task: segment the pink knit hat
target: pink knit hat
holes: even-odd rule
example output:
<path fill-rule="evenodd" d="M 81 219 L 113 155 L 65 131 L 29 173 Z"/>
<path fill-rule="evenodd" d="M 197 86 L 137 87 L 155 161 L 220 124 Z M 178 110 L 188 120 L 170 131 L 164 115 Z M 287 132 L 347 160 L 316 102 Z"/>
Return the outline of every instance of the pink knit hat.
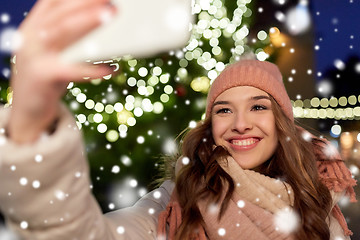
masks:
<path fill-rule="evenodd" d="M 212 107 L 215 100 L 222 92 L 233 87 L 242 86 L 251 86 L 263 90 L 272 96 L 280 106 L 288 118 L 293 121 L 294 119 L 293 114 L 292 105 L 282 80 L 282 76 L 278 68 L 275 64 L 266 61 L 250 60 L 241 60 L 239 62 L 229 65 L 215 80 L 212 84 L 207 99 L 206 117 L 209 117 L 211 112 Z"/>

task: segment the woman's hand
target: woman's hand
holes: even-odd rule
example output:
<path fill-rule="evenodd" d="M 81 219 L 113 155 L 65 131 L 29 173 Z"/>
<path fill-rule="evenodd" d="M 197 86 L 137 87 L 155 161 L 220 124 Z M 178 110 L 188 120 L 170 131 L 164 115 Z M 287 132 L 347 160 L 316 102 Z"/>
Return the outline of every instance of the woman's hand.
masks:
<path fill-rule="evenodd" d="M 103 17 L 115 12 L 114 8 L 109 4 L 109 0 L 38 0 L 35 5 L 19 28 L 19 37 L 20 43 L 19 47 L 15 52 L 15 63 L 12 67 L 11 85 L 13 92 L 13 100 L 8 129 L 8 133 L 13 142 L 24 143 L 35 141 L 53 122 L 57 116 L 60 99 L 64 93 L 69 81 L 84 81 L 82 77 L 98 78 L 107 75 L 113 72 L 108 67 L 82 63 L 74 64 L 63 62 L 59 59 L 60 52 L 68 46 L 102 23 Z"/>

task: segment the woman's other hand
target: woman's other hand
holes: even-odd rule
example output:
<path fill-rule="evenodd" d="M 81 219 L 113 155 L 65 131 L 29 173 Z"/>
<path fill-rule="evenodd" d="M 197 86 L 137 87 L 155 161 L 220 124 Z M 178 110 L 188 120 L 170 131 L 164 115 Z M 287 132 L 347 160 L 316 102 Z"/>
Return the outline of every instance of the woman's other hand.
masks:
<path fill-rule="evenodd" d="M 101 24 L 105 16 L 109 16 L 115 12 L 114 7 L 109 4 L 109 0 L 38 0 L 22 24 L 19 29 L 19 46 L 15 51 L 15 63 L 12 67 L 11 85 L 13 92 L 13 100 L 8 129 L 8 134 L 13 141 L 20 143 L 34 142 L 56 119 L 60 99 L 66 90 L 66 87 L 70 81 L 84 81 L 83 77 L 98 78 L 112 73 L 110 68 L 103 66 L 96 66 L 92 64 L 80 63 L 70 63 L 62 62 L 59 57 L 62 50 Z"/>

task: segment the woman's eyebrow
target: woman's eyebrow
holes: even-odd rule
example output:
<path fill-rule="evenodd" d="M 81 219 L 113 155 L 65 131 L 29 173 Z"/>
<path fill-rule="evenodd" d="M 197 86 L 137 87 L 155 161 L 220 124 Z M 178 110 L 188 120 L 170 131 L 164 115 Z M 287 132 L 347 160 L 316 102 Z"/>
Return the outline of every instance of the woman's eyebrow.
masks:
<path fill-rule="evenodd" d="M 257 100 L 266 99 L 270 101 L 270 97 L 265 95 L 257 95 L 259 96 L 254 96 L 249 99 L 252 100 Z"/>
<path fill-rule="evenodd" d="M 217 105 L 224 105 L 229 104 L 229 101 L 217 101 L 213 103 L 213 107 L 211 108 L 213 108 Z"/>
<path fill-rule="evenodd" d="M 270 97 L 266 95 L 256 95 L 258 96 L 253 96 L 249 98 L 250 100 L 254 101 L 258 100 L 265 99 L 270 101 Z M 217 105 L 226 105 L 231 103 L 228 101 L 216 101 L 215 103 L 214 101 L 212 108 L 213 108 Z"/>
<path fill-rule="evenodd" d="M 248 99 L 252 101 L 253 101 L 265 99 L 270 101 L 270 97 L 266 95 L 255 95 L 257 96 L 253 96 Z M 214 101 L 212 108 L 213 108 L 218 105 L 226 105 L 231 103 L 228 101 L 216 101 L 215 103 Z"/>

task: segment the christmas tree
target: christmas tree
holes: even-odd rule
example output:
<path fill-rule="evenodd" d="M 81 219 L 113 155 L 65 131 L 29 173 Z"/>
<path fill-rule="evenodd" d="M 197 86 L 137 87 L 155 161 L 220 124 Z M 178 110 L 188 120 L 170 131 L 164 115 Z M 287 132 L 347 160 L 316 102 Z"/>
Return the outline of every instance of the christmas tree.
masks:
<path fill-rule="evenodd" d="M 239 1 L 197 1 L 192 8 L 193 13 L 197 19 L 191 27 L 192 34 L 189 43 L 182 49 L 178 49 L 146 59 L 135 59 L 130 56 L 119 58 L 107 63 L 116 67 L 117 74 L 105 77 L 105 80 L 94 80 L 87 84 L 75 85 L 71 83 L 68 87 L 69 91 L 65 98 L 65 102 L 75 114 L 78 125 L 84 132 L 87 153 L 90 163 L 95 195 L 105 211 L 128 205 L 147 192 L 150 183 L 159 177 L 158 164 L 160 156 L 172 154 L 177 150 L 178 141 L 175 140 L 179 133 L 186 128 L 194 127 L 204 114 L 206 101 L 206 94 L 211 83 L 228 63 L 234 62 L 247 52 L 255 52 L 259 58 L 264 58 L 268 55 L 259 47 L 267 45 L 267 40 L 249 46 L 247 39 L 252 18 L 251 4 L 249 0 Z"/>

